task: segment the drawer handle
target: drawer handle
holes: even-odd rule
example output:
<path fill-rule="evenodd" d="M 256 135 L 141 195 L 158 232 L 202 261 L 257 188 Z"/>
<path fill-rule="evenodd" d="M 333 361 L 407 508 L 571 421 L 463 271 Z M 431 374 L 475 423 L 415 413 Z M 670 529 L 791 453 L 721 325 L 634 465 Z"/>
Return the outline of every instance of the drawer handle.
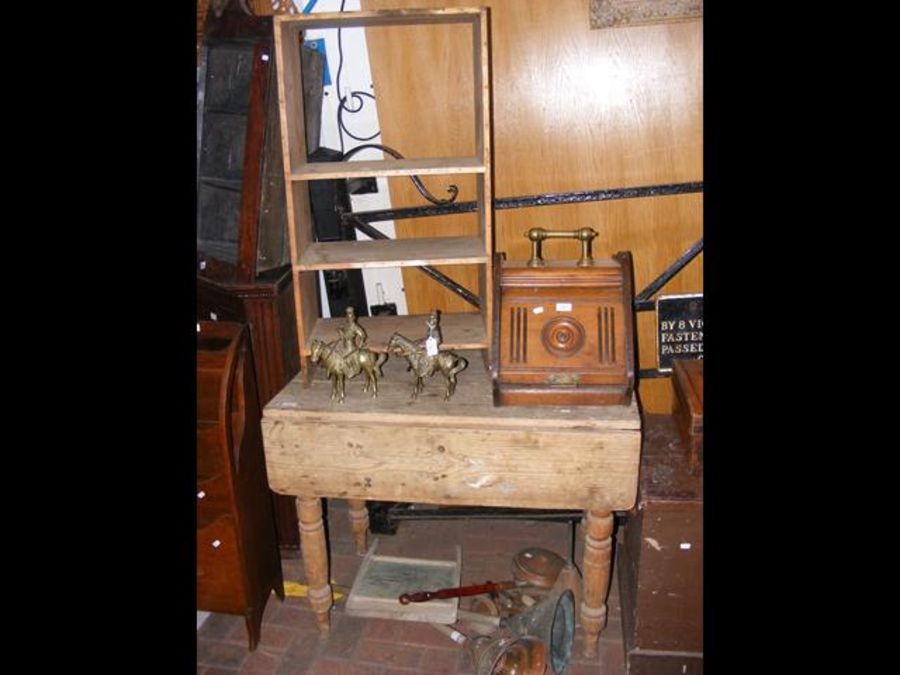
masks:
<path fill-rule="evenodd" d="M 218 539 L 217 539 L 212 542 L 212 546 L 213 548 L 217 548 L 221 546 L 221 541 Z"/>
<path fill-rule="evenodd" d="M 206 495 L 205 491 L 201 490 L 201 491 L 197 493 L 197 495 L 198 499 L 202 500 Z"/>

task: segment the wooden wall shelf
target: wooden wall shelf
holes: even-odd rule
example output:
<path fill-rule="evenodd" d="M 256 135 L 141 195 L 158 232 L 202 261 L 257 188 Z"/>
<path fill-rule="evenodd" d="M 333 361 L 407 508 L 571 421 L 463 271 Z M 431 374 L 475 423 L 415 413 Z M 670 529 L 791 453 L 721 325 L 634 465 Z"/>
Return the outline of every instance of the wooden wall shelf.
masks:
<path fill-rule="evenodd" d="M 485 165 L 479 157 L 449 157 L 447 158 L 413 158 L 351 161 L 339 163 L 335 162 L 314 162 L 301 164 L 291 175 L 291 180 L 302 181 L 342 178 L 358 178 L 376 175 L 386 177 L 420 175 L 480 174 L 485 172 Z"/>
<path fill-rule="evenodd" d="M 479 237 L 429 237 L 412 239 L 365 241 L 361 240 L 318 243 L 312 244 L 303 252 L 298 266 L 300 270 L 343 269 L 438 265 L 482 264 L 487 261 L 484 242 Z"/>
<path fill-rule="evenodd" d="M 441 323 L 444 349 L 481 349 L 486 358 L 491 341 L 493 302 L 493 183 L 491 160 L 491 100 L 488 8 L 450 8 L 430 10 L 398 10 L 275 16 L 274 27 L 285 182 L 290 186 L 286 195 L 300 355 L 308 367 L 311 339 L 335 340 L 341 319 L 326 320 L 319 317 L 316 278 L 318 271 L 432 265 L 478 265 L 478 313 L 443 313 Z M 475 150 L 472 156 L 463 156 L 321 162 L 308 162 L 303 103 L 303 74 L 300 62 L 300 46 L 304 29 L 432 25 L 436 24 L 466 24 L 471 27 L 474 81 L 474 128 Z M 391 177 L 417 175 L 475 175 L 477 230 L 473 236 L 425 237 L 384 240 L 321 243 L 315 241 L 308 186 L 310 181 L 367 177 Z M 398 331 L 414 339 L 425 330 L 424 316 L 403 317 L 367 317 L 360 322 L 368 333 L 368 347 L 383 350 L 392 332 Z"/>

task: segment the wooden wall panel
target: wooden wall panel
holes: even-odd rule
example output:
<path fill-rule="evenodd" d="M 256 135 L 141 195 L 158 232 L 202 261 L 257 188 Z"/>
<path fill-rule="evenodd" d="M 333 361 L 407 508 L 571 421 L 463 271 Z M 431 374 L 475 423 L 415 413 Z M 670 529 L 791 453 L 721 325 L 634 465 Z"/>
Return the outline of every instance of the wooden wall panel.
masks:
<path fill-rule="evenodd" d="M 458 6 L 486 3 L 491 9 L 495 197 L 702 180 L 702 21 L 591 30 L 587 0 L 539 2 L 432 0 L 362 0 L 362 9 Z M 427 156 L 464 150 L 471 142 L 471 47 L 456 47 L 444 27 L 369 30 L 367 35 L 383 142 L 405 153 Z M 609 255 L 628 248 L 634 256 L 636 290 L 640 290 L 702 235 L 702 194 L 498 211 L 495 216 L 496 250 L 505 250 L 510 258 L 527 258 L 529 247 L 522 234 L 532 226 L 569 229 L 591 225 L 601 233 L 594 242 L 594 255 Z M 414 270 L 403 270 L 410 313 L 426 312 L 434 306 L 452 312 L 469 307 Z M 669 379 L 643 381 L 639 389 L 645 411 L 669 412 L 672 402 Z M 641 367 L 656 367 L 655 323 L 652 312 L 638 314 L 638 343 Z M 398 236 L 431 236 L 459 226 L 450 218 L 396 221 Z M 702 255 L 663 289 L 663 293 L 702 292 Z M 418 205 L 424 203 L 409 182 L 393 181 L 390 188 L 394 205 Z M 576 258 L 577 242 L 554 241 L 545 243 L 546 258 Z M 478 286 L 473 270 L 444 269 L 469 287 Z M 430 177 L 425 181 L 436 195 L 441 193 L 442 177 Z"/>

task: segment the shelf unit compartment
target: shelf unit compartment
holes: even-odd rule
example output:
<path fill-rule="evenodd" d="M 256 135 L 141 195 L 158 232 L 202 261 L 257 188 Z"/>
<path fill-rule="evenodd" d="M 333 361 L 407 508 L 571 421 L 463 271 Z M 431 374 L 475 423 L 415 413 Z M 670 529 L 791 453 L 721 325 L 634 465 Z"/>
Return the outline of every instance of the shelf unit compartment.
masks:
<path fill-rule="evenodd" d="M 396 331 L 413 341 L 425 336 L 427 315 L 391 316 L 383 315 L 370 317 L 361 317 L 358 322 L 367 332 L 367 347 L 375 351 L 385 351 L 391 335 Z M 481 313 L 476 312 L 470 313 L 456 313 L 443 315 L 441 319 L 442 347 L 453 350 L 483 349 L 487 348 L 487 337 Z M 337 329 L 343 322 L 343 318 L 322 318 L 315 321 L 309 340 L 318 339 L 328 342 L 335 340 L 338 336 Z M 304 355 L 309 356 L 309 346 Z"/>
<path fill-rule="evenodd" d="M 374 171 L 379 175 L 426 175 L 435 171 L 456 173 L 485 172 L 481 140 L 483 112 L 480 97 L 480 76 L 476 75 L 473 95 L 463 91 L 453 108 L 453 123 L 447 131 L 445 119 L 439 128 L 437 119 L 428 119 L 428 87 L 422 92 L 423 102 L 415 112 L 417 123 L 433 128 L 435 135 L 445 134 L 437 147 L 411 147 L 401 143 L 393 147 L 405 156 L 399 160 L 386 153 L 383 158 L 373 160 L 371 152 L 363 157 L 355 156 L 343 164 L 344 168 L 336 170 L 337 162 L 309 160 L 306 153 L 291 153 L 291 177 L 295 180 L 313 180 L 321 178 L 367 177 Z M 299 62 L 294 46 L 299 45 L 304 30 L 364 28 L 368 36 L 374 33 L 384 41 L 395 43 L 420 43 L 437 39 L 449 45 L 441 61 L 420 64 L 423 83 L 431 80 L 424 74 L 438 69 L 448 58 L 464 68 L 474 67 L 479 72 L 482 45 L 479 41 L 482 13 L 481 9 L 453 9 L 364 12 L 322 13 L 302 15 L 276 15 L 275 20 L 276 37 L 283 47 L 290 46 L 290 61 Z M 290 85 L 284 91 L 285 105 L 290 109 L 303 109 L 298 94 L 302 88 L 296 84 L 305 74 L 297 63 L 289 63 L 286 71 Z M 453 83 L 440 83 L 433 86 L 442 88 L 454 87 Z M 378 100 L 379 108 L 390 106 L 390 101 Z"/>
<path fill-rule="evenodd" d="M 278 80 L 283 166 L 288 187 L 286 196 L 300 354 L 307 367 L 313 338 L 331 341 L 337 337 L 336 327 L 343 318 L 326 320 L 319 317 L 316 277 L 320 270 L 431 266 L 452 266 L 466 274 L 464 265 L 478 267 L 478 284 L 469 288 L 479 296 L 480 311 L 443 311 L 441 325 L 445 348 L 489 350 L 491 333 L 493 244 L 488 8 L 450 8 L 429 10 L 398 10 L 300 15 L 276 15 L 274 22 L 276 66 Z M 376 28 L 380 36 L 393 35 L 394 26 L 450 25 L 445 35 L 455 51 L 472 64 L 475 86 L 460 94 L 463 125 L 472 124 L 473 133 L 459 145 L 445 148 L 451 156 L 418 158 L 413 149 L 397 147 L 409 157 L 371 160 L 371 154 L 344 162 L 308 162 L 304 125 L 303 76 L 300 59 L 302 32 L 311 28 Z M 347 242 L 315 242 L 308 188 L 311 181 L 365 177 L 405 180 L 412 175 L 431 177 L 427 184 L 434 194 L 442 196 L 436 176 L 458 176 L 459 185 L 474 185 L 477 204 L 471 229 L 427 230 L 421 237 Z M 394 329 L 415 340 L 425 332 L 425 315 L 406 317 L 360 317 L 360 322 L 370 334 L 369 347 L 382 348 Z M 423 30 L 396 30 L 399 40 L 405 34 L 421 40 Z M 390 108 L 390 101 L 379 101 L 382 114 L 398 114 Z M 382 336 L 381 326 L 386 318 L 393 327 Z M 423 314 L 426 308 L 413 308 Z"/>

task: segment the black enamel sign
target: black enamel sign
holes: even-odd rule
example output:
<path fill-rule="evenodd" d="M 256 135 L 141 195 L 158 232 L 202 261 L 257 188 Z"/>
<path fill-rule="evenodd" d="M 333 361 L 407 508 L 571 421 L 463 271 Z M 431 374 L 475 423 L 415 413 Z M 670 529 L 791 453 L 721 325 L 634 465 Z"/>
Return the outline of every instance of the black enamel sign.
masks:
<path fill-rule="evenodd" d="M 657 310 L 658 328 L 657 332 L 658 350 L 658 369 L 662 372 L 671 372 L 673 359 L 703 359 L 703 294 L 683 295 L 662 296 L 657 299 Z"/>

